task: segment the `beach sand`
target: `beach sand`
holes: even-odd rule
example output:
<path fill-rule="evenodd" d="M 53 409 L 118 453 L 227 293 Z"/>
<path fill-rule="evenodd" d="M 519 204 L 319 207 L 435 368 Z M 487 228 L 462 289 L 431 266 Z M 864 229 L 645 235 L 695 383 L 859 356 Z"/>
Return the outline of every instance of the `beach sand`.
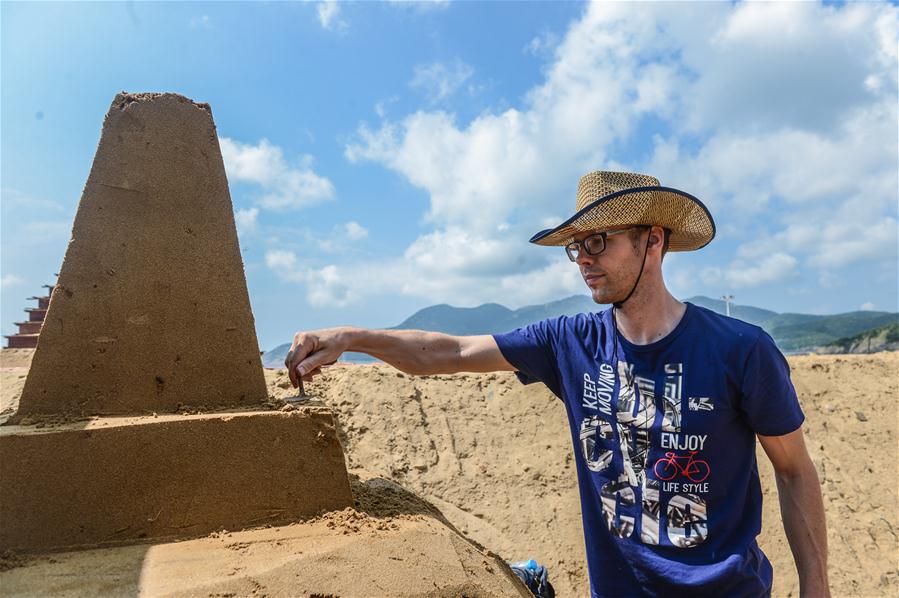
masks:
<path fill-rule="evenodd" d="M 384 365 L 336 365 L 305 389 L 335 408 L 349 467 L 363 467 L 386 475 L 437 505 L 452 523 L 469 536 L 509 560 L 533 558 L 547 565 L 560 596 L 585 596 L 588 588 L 576 475 L 564 406 L 541 384 L 522 386 L 511 373 L 410 377 Z M 899 591 L 897 569 L 899 517 L 897 498 L 897 398 L 899 394 L 899 352 L 863 355 L 789 357 L 794 383 L 806 416 L 806 442 L 821 479 L 828 524 L 830 582 L 834 596 L 895 596 Z M 775 568 L 774 596 L 799 596 L 798 579 L 782 525 L 771 466 L 760 447 L 757 455 L 764 493 L 763 530 L 758 540 Z M 279 396 L 294 395 L 283 370 L 268 370 L 270 391 Z"/>
<path fill-rule="evenodd" d="M 335 409 L 348 467 L 396 482 L 434 504 L 458 530 L 508 561 L 533 558 L 546 565 L 559 596 L 585 596 L 588 589 L 576 476 L 564 406 L 541 385 L 522 386 L 511 373 L 410 377 L 385 365 L 337 365 L 305 387 L 309 395 Z M 899 514 L 896 483 L 899 454 L 896 441 L 899 353 L 789 357 L 793 379 L 806 415 L 806 440 L 821 479 L 828 522 L 831 585 L 834 596 L 895 596 L 899 590 L 897 569 Z M 798 596 L 798 581 L 781 522 L 771 468 L 760 449 L 759 460 L 765 502 L 760 543 L 775 567 L 774 596 Z M 0 366 L 0 420 L 13 412 L 27 371 L 29 351 L 3 350 Z M 265 371 L 270 393 L 279 398 L 296 396 L 283 370 Z"/>

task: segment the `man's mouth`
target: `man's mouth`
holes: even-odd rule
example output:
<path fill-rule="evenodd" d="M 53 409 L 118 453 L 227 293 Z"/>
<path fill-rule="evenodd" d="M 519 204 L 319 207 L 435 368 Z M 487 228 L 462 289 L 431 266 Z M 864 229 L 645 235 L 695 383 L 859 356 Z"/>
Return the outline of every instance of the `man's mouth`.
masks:
<path fill-rule="evenodd" d="M 605 276 L 604 274 L 588 273 L 583 275 L 585 282 L 589 285 L 597 281 L 601 278 Z"/>

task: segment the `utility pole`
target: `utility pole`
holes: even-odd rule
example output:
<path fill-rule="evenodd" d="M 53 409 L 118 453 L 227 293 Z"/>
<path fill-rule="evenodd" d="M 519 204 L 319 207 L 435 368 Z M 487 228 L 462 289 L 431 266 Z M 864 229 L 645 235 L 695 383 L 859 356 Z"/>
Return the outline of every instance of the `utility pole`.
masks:
<path fill-rule="evenodd" d="M 732 295 L 725 295 L 720 298 L 725 302 L 726 310 L 726 314 L 729 318 L 730 316 L 730 305 L 733 301 L 735 297 Z"/>

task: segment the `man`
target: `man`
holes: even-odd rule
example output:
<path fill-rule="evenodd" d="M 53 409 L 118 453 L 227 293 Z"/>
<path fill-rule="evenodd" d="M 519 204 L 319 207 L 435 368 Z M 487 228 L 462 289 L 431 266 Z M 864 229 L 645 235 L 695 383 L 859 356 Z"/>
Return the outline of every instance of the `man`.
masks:
<path fill-rule="evenodd" d="M 566 405 L 575 451 L 592 596 L 764 596 L 771 593 L 772 567 L 755 542 L 761 526 L 761 495 L 755 455 L 755 437 L 760 441 L 775 469 L 784 527 L 798 568 L 802 596 L 828 596 L 824 513 L 817 474 L 804 444 L 801 426 L 803 418 L 785 359 L 761 328 L 676 300 L 665 287 L 661 267 L 665 252 L 694 250 L 708 245 L 716 232 L 710 213 L 698 199 L 682 191 L 661 186 L 652 176 L 596 171 L 580 179 L 575 214 L 556 228 L 537 233 L 530 241 L 546 246 L 563 246 L 572 261 L 576 262 L 595 302 L 614 306 L 602 312 L 548 319 L 505 334 L 462 337 L 419 331 L 374 331 L 347 327 L 297 334 L 286 362 L 293 383 L 311 379 L 346 350 L 365 352 L 410 374 L 515 371 L 522 383 L 543 382 Z"/>

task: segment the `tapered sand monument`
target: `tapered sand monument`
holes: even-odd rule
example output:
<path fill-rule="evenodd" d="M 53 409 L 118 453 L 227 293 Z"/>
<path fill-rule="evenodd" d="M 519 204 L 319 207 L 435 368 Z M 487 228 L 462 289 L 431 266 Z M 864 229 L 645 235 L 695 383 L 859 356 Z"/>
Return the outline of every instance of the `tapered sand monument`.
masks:
<path fill-rule="evenodd" d="M 75 219 L 72 234 L 13 424 L 0 427 L 0 550 L 36 551 L 193 536 L 224 527 L 231 530 L 267 523 L 274 524 L 353 505 L 344 459 L 329 409 L 308 408 L 285 412 L 263 410 L 266 390 L 224 169 L 210 107 L 174 94 L 121 94 L 117 95 L 105 119 L 99 146 Z M 183 415 L 186 406 L 203 408 L 203 415 Z"/>
<path fill-rule="evenodd" d="M 210 107 L 174 94 L 121 94 L 117 95 L 106 116 L 97 153 L 76 214 L 72 235 L 20 403 L 19 415 L 62 413 L 100 415 L 170 412 L 182 405 L 237 406 L 260 402 L 266 392 L 227 182 Z"/>

